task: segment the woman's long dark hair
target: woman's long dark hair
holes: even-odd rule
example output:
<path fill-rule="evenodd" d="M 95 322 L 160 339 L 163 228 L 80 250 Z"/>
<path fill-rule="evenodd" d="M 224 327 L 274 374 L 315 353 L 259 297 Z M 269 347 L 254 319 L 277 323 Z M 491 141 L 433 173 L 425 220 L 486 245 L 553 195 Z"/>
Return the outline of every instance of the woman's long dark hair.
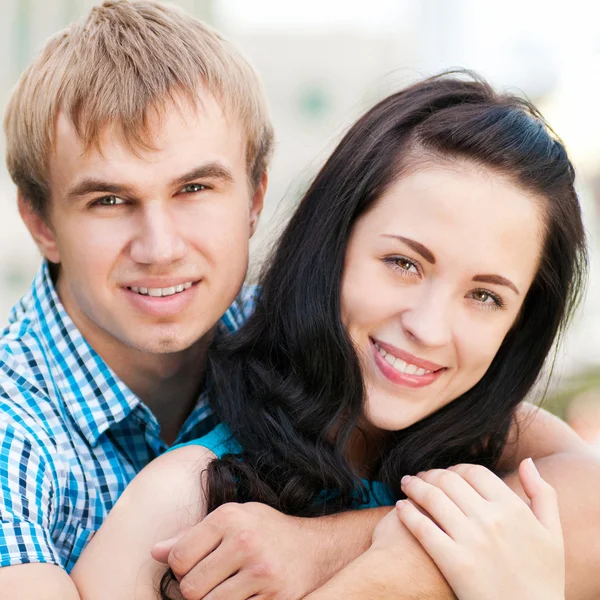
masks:
<path fill-rule="evenodd" d="M 480 463 L 494 470 L 506 441 L 514 411 L 535 384 L 555 341 L 576 306 L 586 272 L 585 236 L 574 181 L 574 170 L 563 145 L 531 104 L 515 96 L 497 94 L 488 84 L 468 72 L 429 78 L 385 99 L 365 114 L 347 133 L 315 179 L 296 210 L 261 278 L 261 292 L 256 309 L 240 333 L 219 343 L 210 357 L 209 371 L 213 379 L 212 406 L 244 449 L 243 457 L 227 456 L 208 466 L 208 512 L 226 502 L 259 501 L 291 515 L 315 516 L 353 508 L 361 480 L 344 455 L 361 417 L 365 395 L 358 355 L 341 320 L 340 293 L 346 246 L 354 224 L 417 157 L 468 160 L 502 174 L 539 199 L 545 218 L 545 239 L 539 268 L 517 320 L 482 379 L 470 390 L 430 416 L 401 431 L 390 432 L 382 442 L 374 476 L 401 498 L 400 481 L 403 475 L 465 461 Z"/>

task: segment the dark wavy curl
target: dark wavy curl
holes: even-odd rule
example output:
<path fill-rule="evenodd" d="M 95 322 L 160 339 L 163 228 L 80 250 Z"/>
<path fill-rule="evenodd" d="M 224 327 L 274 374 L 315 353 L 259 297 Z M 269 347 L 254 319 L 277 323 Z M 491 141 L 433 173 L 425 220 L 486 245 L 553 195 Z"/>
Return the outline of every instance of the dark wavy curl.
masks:
<path fill-rule="evenodd" d="M 374 479 L 386 483 L 399 498 L 404 497 L 399 484 L 403 475 L 473 461 L 494 470 L 506 442 L 515 408 L 524 399 L 540 375 L 546 359 L 578 303 L 586 273 L 587 259 L 580 207 L 574 187 L 574 170 L 564 147 L 532 104 L 516 96 L 496 93 L 487 83 L 470 73 L 448 73 L 422 81 L 379 102 L 350 129 L 316 177 L 295 212 L 261 278 L 261 294 L 255 311 L 239 334 L 216 345 L 208 367 L 214 381 L 212 407 L 244 449 L 243 458 L 229 456 L 212 462 L 208 468 L 208 512 L 227 502 L 259 501 L 290 515 L 315 516 L 353 509 L 357 490 L 367 493 L 345 455 L 349 442 L 358 425 L 364 401 L 364 388 L 357 353 L 341 321 L 340 294 L 346 246 L 355 221 L 381 197 L 386 188 L 418 161 L 465 159 L 504 175 L 541 200 L 545 217 L 545 237 L 540 265 L 517 320 L 482 379 L 475 386 L 439 411 L 403 430 L 389 433 L 381 446 Z M 322 490 L 337 490 L 336 494 L 322 494 Z"/>

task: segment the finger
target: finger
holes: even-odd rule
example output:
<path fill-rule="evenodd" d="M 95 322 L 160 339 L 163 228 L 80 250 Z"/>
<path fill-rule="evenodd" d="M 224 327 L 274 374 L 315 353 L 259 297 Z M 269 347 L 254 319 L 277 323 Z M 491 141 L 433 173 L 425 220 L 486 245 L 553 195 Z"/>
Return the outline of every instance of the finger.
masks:
<path fill-rule="evenodd" d="M 190 529 L 174 544 L 169 553 L 168 560 L 168 564 L 179 581 L 192 569 L 192 568 L 203 560 L 219 547 L 223 539 L 223 533 L 221 529 L 213 524 L 211 520 L 205 519 Z"/>
<path fill-rule="evenodd" d="M 417 474 L 419 478 L 441 489 L 456 505 L 466 516 L 471 517 L 480 514 L 482 510 L 486 510 L 486 505 L 487 501 L 459 474 L 449 469 L 432 469 L 432 470 Z"/>
<path fill-rule="evenodd" d="M 439 568 L 442 568 L 446 561 L 447 557 L 454 556 L 457 546 L 455 542 L 429 518 L 421 513 L 409 500 L 403 500 L 396 503 L 396 511 L 399 519 L 417 540 Z"/>
<path fill-rule="evenodd" d="M 480 465 L 472 464 L 459 464 L 449 468 L 449 470 L 460 475 L 481 497 L 490 502 L 509 503 L 522 502 L 518 495 L 499 477 L 490 470 Z"/>
<path fill-rule="evenodd" d="M 251 570 L 245 569 L 241 571 L 224 581 L 203 598 L 203 600 L 246 600 L 251 598 L 254 600 L 263 596 L 260 595 L 265 582 L 261 575 L 260 569 L 257 567 Z"/>
<path fill-rule="evenodd" d="M 151 557 L 158 562 L 165 564 L 168 564 L 168 560 L 169 554 L 175 543 L 181 539 L 190 528 L 186 528 L 172 538 L 158 542 L 151 548 Z"/>
<path fill-rule="evenodd" d="M 468 518 L 452 499 L 447 496 L 443 489 L 418 477 L 407 476 L 402 479 L 402 489 L 409 499 L 416 503 L 418 507 L 424 509 L 431 518 L 440 527 L 451 537 L 456 541 L 462 533 L 470 528 Z M 457 474 L 453 477 L 460 479 Z"/>
<path fill-rule="evenodd" d="M 182 594 L 186 600 L 198 600 L 202 599 L 236 574 L 242 567 L 243 563 L 240 557 L 227 551 L 223 544 L 188 571 L 180 581 L 180 589 Z"/>
<path fill-rule="evenodd" d="M 531 503 L 531 510 L 542 525 L 554 535 L 562 537 L 562 529 L 560 520 L 559 507 L 556 493 L 553 487 L 544 480 L 539 473 L 532 459 L 530 458 L 521 462 L 519 468 L 519 477 L 522 486 Z"/>

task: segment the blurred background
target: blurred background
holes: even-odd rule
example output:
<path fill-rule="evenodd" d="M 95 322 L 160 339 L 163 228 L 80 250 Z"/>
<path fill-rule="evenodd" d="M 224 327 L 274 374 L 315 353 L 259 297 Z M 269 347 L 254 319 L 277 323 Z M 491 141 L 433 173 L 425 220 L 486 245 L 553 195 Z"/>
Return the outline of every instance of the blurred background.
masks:
<path fill-rule="evenodd" d="M 600 449 L 600 262 L 598 258 L 600 227 L 600 110 L 596 105 L 600 94 L 600 3 L 572 0 L 568 3 L 550 0 L 504 0 L 500 3 L 463 0 L 305 0 L 296 3 L 277 0 L 175 0 L 178 5 L 215 26 L 247 55 L 262 76 L 271 105 L 277 140 L 266 207 L 260 229 L 253 242 L 253 263 L 258 264 L 316 170 L 350 123 L 379 98 L 419 78 L 452 67 L 467 67 L 485 76 L 495 87 L 521 92 L 533 100 L 566 143 L 577 168 L 579 187 L 591 244 L 591 278 L 585 303 L 561 348 L 545 405 L 568 421 Z M 88 11 L 95 0 L 0 0 L 0 91 L 0 107 L 2 111 L 16 79 L 48 37 Z M 4 165 L 4 138 L 0 142 L 0 326 L 5 325 L 10 307 L 28 287 L 41 259 L 17 215 L 15 190 Z"/>

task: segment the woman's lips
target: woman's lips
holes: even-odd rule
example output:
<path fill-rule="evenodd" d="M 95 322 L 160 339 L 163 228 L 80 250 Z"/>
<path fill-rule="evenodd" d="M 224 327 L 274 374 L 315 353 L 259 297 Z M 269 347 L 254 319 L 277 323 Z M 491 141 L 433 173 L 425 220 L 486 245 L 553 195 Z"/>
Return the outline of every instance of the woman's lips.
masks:
<path fill-rule="evenodd" d="M 446 368 L 438 364 L 415 357 L 409 353 L 400 350 L 388 344 L 371 339 L 370 341 L 375 362 L 379 369 L 386 378 L 395 384 L 413 388 L 425 387 L 436 381 Z"/>

